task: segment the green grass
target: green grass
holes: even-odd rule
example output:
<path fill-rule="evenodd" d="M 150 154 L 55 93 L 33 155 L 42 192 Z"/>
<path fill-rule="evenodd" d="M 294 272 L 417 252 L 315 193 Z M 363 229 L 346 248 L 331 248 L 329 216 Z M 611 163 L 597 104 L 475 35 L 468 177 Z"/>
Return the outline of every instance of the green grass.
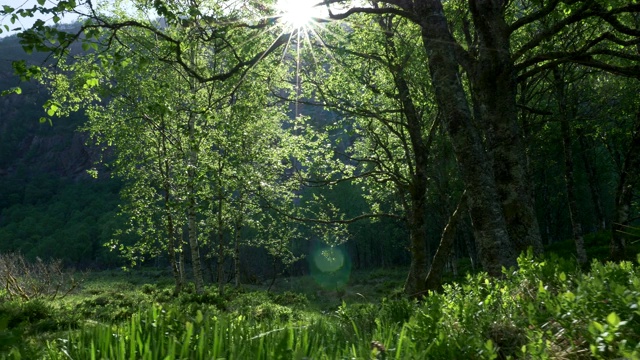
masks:
<path fill-rule="evenodd" d="M 589 272 L 583 272 L 574 262 L 552 255 L 541 260 L 530 255 L 519 258 L 519 271 L 506 271 L 504 279 L 489 278 L 484 274 L 469 275 L 465 280 L 445 285 L 442 293 L 432 294 L 418 302 L 393 295 L 403 281 L 402 270 L 360 272 L 351 275 L 351 286 L 341 290 L 319 288 L 309 277 L 280 280 L 275 291 L 230 289 L 220 298 L 215 287 L 207 288 L 204 294 L 196 294 L 190 289 L 174 298 L 170 283 L 144 273 L 129 275 L 94 274 L 88 277 L 80 293 L 60 301 L 0 302 L 0 359 L 387 359 L 496 359 L 521 358 L 538 359 L 615 358 L 640 359 L 640 267 L 637 262 L 605 263 L 593 261 Z"/>

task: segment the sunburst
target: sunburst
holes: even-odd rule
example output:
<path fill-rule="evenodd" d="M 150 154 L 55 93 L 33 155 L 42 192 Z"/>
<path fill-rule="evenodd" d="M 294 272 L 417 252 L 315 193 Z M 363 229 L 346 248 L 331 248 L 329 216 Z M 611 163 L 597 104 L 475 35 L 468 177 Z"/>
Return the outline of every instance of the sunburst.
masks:
<path fill-rule="evenodd" d="M 285 31 L 292 31 L 307 27 L 322 15 L 322 10 L 317 6 L 319 1 L 317 0 L 279 0 L 276 5 L 276 9 L 280 17 L 280 21 L 286 29 Z"/>

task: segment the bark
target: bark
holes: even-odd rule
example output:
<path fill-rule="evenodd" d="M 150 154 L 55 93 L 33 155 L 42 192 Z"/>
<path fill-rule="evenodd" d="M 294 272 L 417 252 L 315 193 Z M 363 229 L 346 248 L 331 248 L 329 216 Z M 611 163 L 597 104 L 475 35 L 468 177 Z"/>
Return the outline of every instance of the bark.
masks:
<path fill-rule="evenodd" d="M 622 260 L 626 258 L 626 240 L 630 218 L 631 207 L 634 191 L 639 179 L 638 170 L 640 167 L 640 108 L 637 113 L 630 146 L 626 154 L 616 192 L 615 205 L 616 205 L 610 248 L 610 255 L 612 260 Z"/>
<path fill-rule="evenodd" d="M 175 284 L 174 293 L 176 294 L 183 290 L 183 279 L 178 260 L 176 257 L 177 254 L 176 249 L 180 242 L 177 238 L 173 217 L 170 207 L 171 191 L 171 184 L 170 179 L 171 169 L 167 153 L 166 138 L 164 132 L 160 135 L 162 139 L 160 153 L 164 160 L 159 162 L 159 168 L 162 179 L 164 195 L 163 201 L 166 219 L 167 247 L 168 254 L 170 265 L 174 279 Z M 165 130 L 163 122 L 161 131 Z"/>
<path fill-rule="evenodd" d="M 416 294 L 424 291 L 424 280 L 426 276 L 428 257 L 426 250 L 427 235 L 425 219 L 426 213 L 426 201 L 428 158 L 428 145 L 423 141 L 422 120 L 415 107 L 409 93 L 409 87 L 402 75 L 398 74 L 394 76 L 407 122 L 407 129 L 410 137 L 412 149 L 415 157 L 414 171 L 409 188 L 411 207 L 409 214 L 410 242 L 411 263 L 408 277 L 404 289 L 406 294 Z M 434 122 L 432 128 L 431 135 L 436 126 Z"/>
<path fill-rule="evenodd" d="M 607 227 L 607 222 L 604 214 L 597 177 L 596 171 L 592 163 L 587 156 L 587 148 L 588 150 L 587 142 L 582 129 L 576 131 L 581 149 L 581 156 L 586 170 L 589 187 L 594 208 L 596 223 L 597 221 L 599 230 L 605 230 Z"/>
<path fill-rule="evenodd" d="M 235 287 L 240 287 L 240 256 L 239 245 L 241 238 L 242 220 L 242 216 L 238 216 L 240 217 L 236 220 L 234 232 L 235 232 L 234 241 L 234 250 L 233 254 Z M 241 211 L 243 209 L 238 209 Z"/>
<path fill-rule="evenodd" d="M 579 216 L 575 188 L 571 134 L 569 115 L 564 88 L 565 84 L 559 69 L 554 67 L 553 71 L 557 101 L 559 102 L 559 111 L 565 168 L 565 181 L 567 189 L 567 196 L 569 207 L 570 218 L 572 229 L 572 233 L 576 247 L 577 257 L 578 262 L 582 265 L 586 264 L 588 260 L 584 246 L 584 241 L 582 227 Z"/>
<path fill-rule="evenodd" d="M 181 236 L 179 241 L 178 239 L 178 243 L 180 250 L 178 254 L 178 265 L 180 276 L 180 280 L 183 285 L 185 282 L 185 266 L 184 268 L 185 260 L 185 253 L 184 244 L 185 244 Z"/>
<path fill-rule="evenodd" d="M 425 287 L 424 279 L 426 278 L 427 272 L 426 234 L 425 221 L 425 214 L 424 191 L 420 199 L 412 198 L 411 210 L 409 215 L 410 239 L 409 249 L 411 254 L 411 262 L 408 276 L 405 283 L 404 290 L 406 294 L 412 297 L 416 297 L 420 294 L 424 293 Z"/>
<path fill-rule="evenodd" d="M 173 219 L 169 205 L 170 197 L 170 184 L 167 177 L 165 178 L 163 186 L 164 186 L 164 204 L 167 221 L 167 237 L 168 235 L 167 247 L 170 265 L 174 277 L 175 285 L 174 293 L 178 293 L 183 289 L 182 275 L 179 267 L 179 263 L 176 257 L 177 254 L 176 249 L 178 241 L 176 235 Z M 166 173 L 167 176 L 169 168 L 168 162 L 166 159 L 164 162 Z"/>
<path fill-rule="evenodd" d="M 502 275 L 502 267 L 517 266 L 515 249 L 509 238 L 507 227 L 497 189 L 491 163 L 485 151 L 481 137 L 473 125 L 470 109 L 460 77 L 456 55 L 456 43 L 451 33 L 440 1 L 432 0 L 415 1 L 415 9 L 422 31 L 422 38 L 429 63 L 430 74 L 435 91 L 436 101 L 443 114 L 444 124 L 449 135 L 464 183 L 469 193 L 468 204 L 474 230 L 480 260 L 484 268 L 490 275 L 498 276 Z"/>
<path fill-rule="evenodd" d="M 218 240 L 217 263 L 217 270 L 218 292 L 221 297 L 224 293 L 224 238 L 223 210 L 223 202 L 222 185 L 220 182 L 219 187 L 218 212 L 217 216 L 218 228 Z"/>
<path fill-rule="evenodd" d="M 462 196 L 455 210 L 449 219 L 442 233 L 439 246 L 433 259 L 432 265 L 425 282 L 426 290 L 430 290 L 435 291 L 439 289 L 441 285 L 442 274 L 446 264 L 449 259 L 454 243 L 456 230 L 458 221 L 461 215 L 465 211 L 466 205 L 466 190 Z"/>
<path fill-rule="evenodd" d="M 406 128 L 409 135 L 411 154 L 406 154 L 409 158 L 412 154 L 415 162 L 408 167 L 412 170 L 408 188 L 410 202 L 407 206 L 408 223 L 410 232 L 409 248 L 411 256 L 410 269 L 405 283 L 404 290 L 407 295 L 412 296 L 423 293 L 425 289 L 424 280 L 427 274 L 428 255 L 426 250 L 427 244 L 427 235 L 425 218 L 426 214 L 426 206 L 427 174 L 429 162 L 428 158 L 430 142 L 437 127 L 435 120 L 427 136 L 427 142 L 423 137 L 423 119 L 414 104 L 409 85 L 404 74 L 404 64 L 398 61 L 397 50 L 393 41 L 393 30 L 390 18 L 387 23 L 379 18 L 379 25 L 386 33 L 385 43 L 387 51 L 391 59 L 389 69 L 393 75 L 394 83 L 398 92 L 398 99 L 402 105 L 402 109 L 406 122 Z"/>
<path fill-rule="evenodd" d="M 505 1 L 487 0 L 470 0 L 470 8 L 478 40 L 477 55 L 470 68 L 470 79 L 474 104 L 477 108 L 475 113 L 481 117 L 476 121 L 483 125 L 489 152 L 492 158 L 494 176 L 509 235 L 518 253 L 525 251 L 531 246 L 537 254 L 543 251 L 539 226 L 535 211 L 531 184 L 527 175 L 527 161 L 521 130 L 518 124 L 517 91 L 517 81 L 510 45 L 510 32 L 504 18 Z"/>
<path fill-rule="evenodd" d="M 202 293 L 204 289 L 203 275 L 198 242 L 197 236 L 196 205 L 196 193 L 195 184 L 197 157 L 197 152 L 195 148 L 195 115 L 191 115 L 189 121 L 188 127 L 189 135 L 189 154 L 187 175 L 188 177 L 187 181 L 188 203 L 187 207 L 188 223 L 188 234 L 194 280 L 197 293 Z"/>

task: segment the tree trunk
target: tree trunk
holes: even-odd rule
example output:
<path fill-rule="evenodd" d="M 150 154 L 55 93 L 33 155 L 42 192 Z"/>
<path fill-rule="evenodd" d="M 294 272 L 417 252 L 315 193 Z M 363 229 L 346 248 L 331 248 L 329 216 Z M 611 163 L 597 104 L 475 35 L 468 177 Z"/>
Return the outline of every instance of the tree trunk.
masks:
<path fill-rule="evenodd" d="M 225 258 L 224 253 L 224 235 L 223 212 L 223 200 L 222 185 L 220 182 L 219 186 L 218 213 L 218 241 L 217 264 L 217 270 L 218 292 L 221 297 L 224 293 L 224 262 Z"/>
<path fill-rule="evenodd" d="M 161 132 L 163 130 L 160 153 L 160 159 L 165 159 L 158 162 L 160 175 L 161 173 L 164 195 L 163 201 L 166 220 L 167 248 L 170 265 L 174 279 L 175 284 L 174 293 L 176 294 L 182 291 L 183 285 L 183 278 L 179 267 L 179 263 L 176 257 L 177 254 L 176 249 L 179 243 L 176 234 L 173 217 L 170 205 L 171 197 L 171 167 L 168 159 L 166 139 L 164 135 L 165 127 L 163 122 L 161 126 Z"/>
<path fill-rule="evenodd" d="M 563 146 L 565 169 L 565 178 L 570 217 L 572 228 L 572 234 L 575 242 L 578 262 L 582 265 L 586 264 L 588 260 L 584 246 L 584 241 L 582 227 L 578 213 L 577 199 L 575 193 L 575 187 L 571 134 L 569 119 L 570 116 L 567 107 L 565 91 L 564 92 L 565 85 L 559 69 L 556 66 L 553 71 L 556 95 L 559 106 L 559 113 Z"/>
<path fill-rule="evenodd" d="M 422 38 L 429 63 L 429 67 L 437 103 L 443 114 L 444 123 L 450 138 L 463 180 L 468 191 L 468 204 L 474 230 L 479 258 L 484 268 L 490 275 L 501 276 L 503 267 L 517 266 L 515 248 L 510 240 L 490 161 L 485 151 L 482 140 L 473 124 L 468 102 L 460 77 L 456 55 L 456 43 L 451 33 L 440 0 L 424 0 L 415 2 L 415 11 L 421 20 Z"/>
<path fill-rule="evenodd" d="M 607 222 L 603 210 L 596 172 L 594 167 L 587 154 L 588 145 L 582 129 L 577 130 L 577 135 L 581 149 L 581 157 L 585 167 L 595 214 L 595 219 L 598 225 L 598 230 L 605 230 L 607 227 Z"/>
<path fill-rule="evenodd" d="M 177 244 L 176 233 L 171 212 L 169 205 L 170 191 L 169 181 L 165 179 L 164 184 L 165 190 L 164 203 L 167 225 L 167 246 L 170 265 L 174 277 L 175 285 L 174 293 L 179 293 L 183 289 L 182 276 L 180 270 L 178 261 L 176 257 L 177 253 L 176 250 Z M 168 161 L 164 161 L 168 171 Z"/>
<path fill-rule="evenodd" d="M 441 235 L 441 238 L 439 246 L 433 259 L 432 265 L 425 282 L 426 290 L 438 290 L 441 284 L 442 274 L 446 264 L 449 258 L 454 244 L 455 236 L 458 220 L 466 207 L 466 190 L 462 195 L 460 200 L 455 210 L 450 217 Z"/>
<path fill-rule="evenodd" d="M 639 178 L 638 173 L 640 166 L 640 108 L 637 113 L 630 146 L 626 154 L 616 192 L 615 205 L 616 205 L 610 248 L 611 259 L 617 261 L 622 260 L 626 258 L 626 240 L 630 218 L 631 205 L 633 198 L 634 190 Z"/>
<path fill-rule="evenodd" d="M 188 234 L 194 280 L 197 293 L 202 293 L 204 289 L 203 275 L 200 256 L 198 240 L 196 214 L 196 194 L 195 183 L 197 160 L 197 152 L 195 148 L 195 115 L 190 115 L 189 124 L 189 154 L 187 175 L 188 175 L 187 185 L 188 199 L 188 206 L 187 210 L 188 220 Z"/>
<path fill-rule="evenodd" d="M 524 252 L 531 246 L 537 254 L 543 251 L 539 226 L 533 204 L 532 186 L 527 175 L 526 155 L 521 132 L 518 122 L 516 76 L 510 49 L 510 33 L 504 18 L 505 1 L 487 0 L 470 0 L 470 7 L 478 40 L 478 53 L 471 66 L 470 79 L 474 104 L 480 108 L 475 111 L 481 118 L 475 122 L 483 125 L 489 153 L 492 157 L 493 169 L 497 189 L 509 235 L 517 253 Z"/>
<path fill-rule="evenodd" d="M 423 293 L 425 289 L 424 279 L 426 278 L 428 258 L 427 253 L 427 237 L 425 217 L 426 213 L 426 200 L 428 161 L 430 142 L 437 127 L 435 120 L 430 129 L 426 143 L 423 137 L 423 120 L 414 104 L 409 85 L 406 80 L 404 72 L 404 60 L 398 60 L 398 55 L 393 39 L 393 27 L 390 19 L 384 20 L 380 18 L 378 23 L 386 35 L 385 44 L 388 52 L 391 56 L 391 60 L 388 65 L 393 77 L 398 94 L 398 99 L 402 105 L 402 109 L 406 122 L 406 128 L 409 135 L 411 147 L 407 154 L 409 158 L 413 155 L 415 163 L 409 165 L 411 175 L 408 188 L 410 200 L 407 211 L 410 234 L 409 248 L 411 256 L 410 269 L 405 283 L 404 290 L 407 295 L 412 296 Z"/>
<path fill-rule="evenodd" d="M 234 230 L 235 234 L 234 239 L 234 250 L 233 254 L 234 268 L 234 278 L 235 286 L 237 289 L 240 285 L 240 256 L 239 245 L 241 237 L 242 221 L 242 215 L 236 221 Z M 243 209 L 238 209 L 241 211 Z"/>
<path fill-rule="evenodd" d="M 410 242 L 409 248 L 411 255 L 411 262 L 408 276 L 405 283 L 404 290 L 405 294 L 414 297 L 424 293 L 425 287 L 424 281 L 427 274 L 426 234 L 425 221 L 425 211 L 424 200 L 418 199 L 412 199 L 411 209 L 409 214 Z M 424 192 L 421 198 L 424 199 Z"/>

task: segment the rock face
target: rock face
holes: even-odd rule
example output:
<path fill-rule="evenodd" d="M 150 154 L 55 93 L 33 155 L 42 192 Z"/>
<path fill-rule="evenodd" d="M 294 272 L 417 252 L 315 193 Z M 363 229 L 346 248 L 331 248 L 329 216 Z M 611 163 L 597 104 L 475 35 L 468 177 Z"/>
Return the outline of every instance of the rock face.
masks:
<path fill-rule="evenodd" d="M 69 118 L 59 119 L 52 119 L 53 123 L 40 123 L 39 119 L 46 115 L 43 106 L 48 97 L 47 90 L 35 83 L 22 83 L 13 73 L 11 61 L 26 57 L 15 37 L 0 39 L 0 91 L 20 85 L 23 94 L 18 95 L 14 94 L 0 97 L 0 178 L 18 176 L 22 178 L 40 174 L 46 174 L 70 180 L 78 180 L 89 177 L 86 171 L 93 167 L 99 156 L 99 149 L 85 145 L 88 136 L 75 130 L 84 120 L 82 114 L 76 114 Z M 29 59 L 34 63 L 40 63 L 44 58 L 42 54 L 37 54 L 38 58 Z"/>
<path fill-rule="evenodd" d="M 44 112 L 40 104 L 44 102 L 45 97 L 33 98 L 29 95 L 11 95 L 0 100 L 0 176 L 9 176 L 18 175 L 27 176 L 44 173 L 63 178 L 76 180 L 89 177 L 86 171 L 94 165 L 98 158 L 99 150 L 85 145 L 88 136 L 75 130 L 82 120 L 80 116 L 75 119 L 55 119 L 53 125 L 46 123 L 40 125 L 38 112 Z M 35 99 L 35 104 L 30 102 Z"/>

